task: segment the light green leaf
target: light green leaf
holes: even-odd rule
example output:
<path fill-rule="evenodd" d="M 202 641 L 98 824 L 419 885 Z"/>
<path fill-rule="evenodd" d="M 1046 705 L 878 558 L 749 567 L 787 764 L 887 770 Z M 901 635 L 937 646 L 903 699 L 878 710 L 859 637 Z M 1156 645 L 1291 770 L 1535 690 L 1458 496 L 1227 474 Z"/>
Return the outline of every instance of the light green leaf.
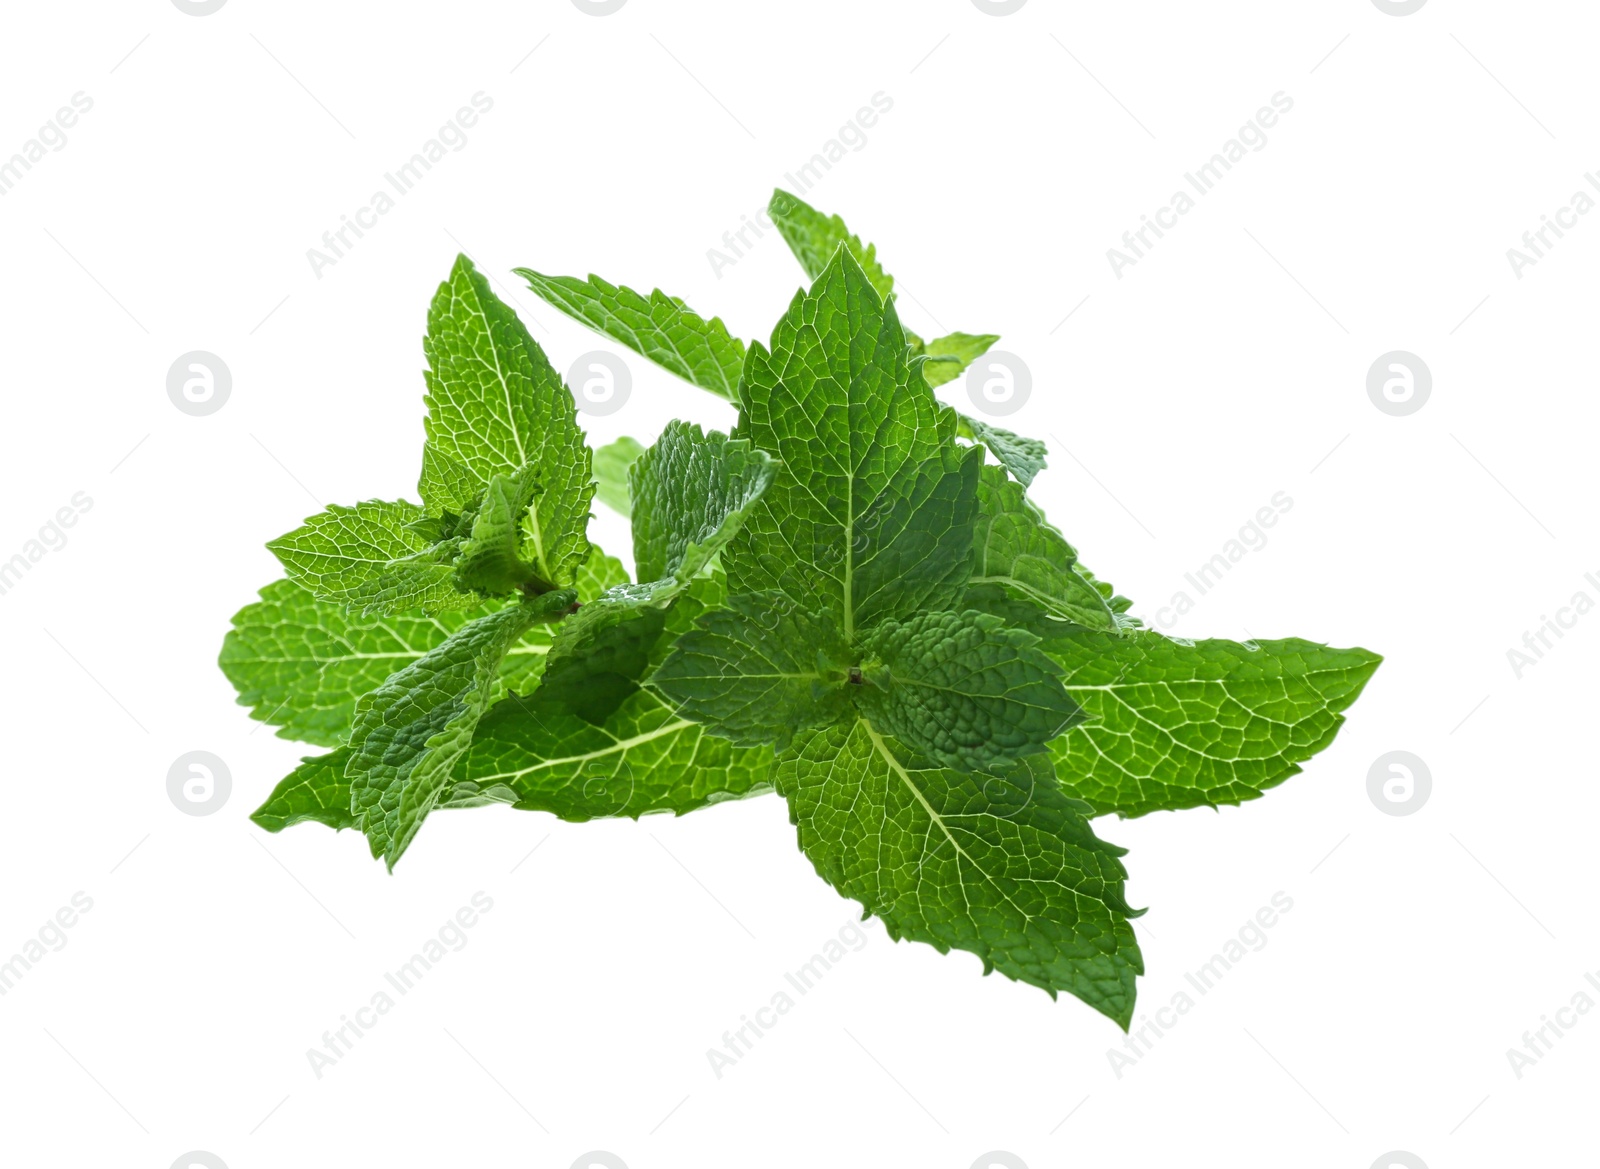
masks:
<path fill-rule="evenodd" d="M 338 830 L 358 826 L 358 817 L 352 812 L 350 786 L 343 773 L 350 754 L 349 748 L 340 748 L 327 754 L 305 758 L 301 764 L 278 784 L 269 797 L 249 818 L 268 832 L 278 832 L 289 826 L 308 821 L 321 823 Z"/>
<path fill-rule="evenodd" d="M 892 936 L 930 943 L 944 954 L 953 948 L 974 952 L 989 970 L 1050 991 L 1071 993 L 1127 1029 L 1135 1007 L 1135 976 L 1144 971 L 1124 893 L 1123 850 L 1097 839 L 1085 820 L 1086 806 L 1062 795 L 1049 775 L 1047 757 L 1037 755 L 996 775 L 971 774 L 919 764 L 906 749 L 860 720 L 803 734 L 779 760 L 774 779 L 798 828 L 800 847 L 826 881 L 884 921 Z"/>
<path fill-rule="evenodd" d="M 657 289 L 646 296 L 624 286 L 612 285 L 592 273 L 587 280 L 561 276 L 547 276 L 527 268 L 519 268 L 514 271 L 526 279 L 535 293 L 560 311 L 629 348 L 694 385 L 734 402 L 744 355 L 744 344 L 730 335 L 720 318 L 704 319 L 685 306 L 684 302 Z"/>
<path fill-rule="evenodd" d="M 351 606 L 366 613 L 395 613 L 416 609 L 437 613 L 477 605 L 478 599 L 454 586 L 454 543 L 436 544 L 411 526 L 424 516 L 420 508 L 405 502 L 366 501 L 351 507 L 336 505 L 306 520 L 304 526 L 268 543 L 291 577 L 319 599 Z"/>
<path fill-rule="evenodd" d="M 494 477 L 532 467 L 542 489 L 531 504 L 528 529 L 533 561 L 544 579 L 560 587 L 571 584 L 588 554 L 586 528 L 593 492 L 590 451 L 577 424 L 574 398 L 514 313 L 496 297 L 468 259 L 461 255 L 431 304 L 425 350 L 429 361 L 426 436 L 420 491 L 430 514 L 460 513 L 476 500 Z"/>
<path fill-rule="evenodd" d="M 1036 475 L 1046 467 L 1047 446 L 1042 441 L 1025 437 L 962 414 L 960 418 L 960 430 L 963 435 L 983 444 L 1009 473 L 1025 488 L 1029 487 Z"/>
<path fill-rule="evenodd" d="M 1131 599 L 1117 594 L 1113 586 L 1107 582 L 1100 581 L 1083 563 L 1079 562 L 1074 565 L 1074 571 L 1093 586 L 1116 617 L 1118 627 L 1128 629 L 1141 627 L 1143 623 L 1140 619 L 1127 615 L 1133 604 Z"/>
<path fill-rule="evenodd" d="M 839 215 L 826 216 L 790 193 L 776 189 L 769 203 L 768 212 L 779 232 L 803 267 L 809 280 L 815 281 L 827 268 L 842 244 L 847 249 L 865 273 L 881 300 L 893 299 L 893 281 L 877 262 L 875 246 L 863 242 L 850 232 Z"/>
<path fill-rule="evenodd" d="M 525 560 L 524 522 L 534 499 L 540 489 L 534 468 L 529 464 L 513 475 L 495 474 L 486 486 L 456 560 L 455 578 L 458 589 L 490 596 L 503 596 L 538 578 L 538 568 Z M 543 580 L 537 582 L 549 588 L 551 582 Z"/>
<path fill-rule="evenodd" d="M 1009 480 L 999 467 L 984 466 L 979 487 L 980 510 L 972 550 L 970 586 L 999 585 L 1010 595 L 1032 602 L 1054 618 L 1089 628 L 1109 630 L 1117 627 L 1116 615 L 1091 578 L 1076 572 L 1077 552 L 1026 497 L 1023 485 Z"/>
<path fill-rule="evenodd" d="M 252 707 L 252 718 L 280 727 L 279 736 L 332 748 L 347 739 L 358 698 L 380 685 L 390 675 L 426 654 L 471 620 L 493 612 L 498 602 L 430 616 L 410 612 L 386 617 L 364 617 L 336 604 L 318 601 L 304 586 L 282 579 L 261 590 L 261 599 L 236 613 L 219 658 L 220 667 L 238 691 L 240 704 Z M 534 625 L 506 654 L 495 696 L 508 689 L 527 694 L 537 685 L 553 635 L 551 625 Z M 588 601 L 629 579 L 620 562 L 595 548 L 576 585 L 579 601 Z"/>
<path fill-rule="evenodd" d="M 780 472 L 724 556 L 731 593 L 782 590 L 802 608 L 831 616 L 848 640 L 883 618 L 954 606 L 968 576 L 981 450 L 960 450 L 953 441 L 955 414 L 937 404 L 925 382 L 910 370 L 904 336 L 892 305 L 885 305 L 855 260 L 841 250 L 808 293 L 799 294 L 772 334 L 770 350 L 756 343 L 747 357 L 739 434 L 780 459 Z"/>
<path fill-rule="evenodd" d="M 682 715 L 706 726 L 713 734 L 743 746 L 787 743 L 798 730 L 837 721 L 849 713 L 848 683 L 850 650 L 831 620 L 801 611 L 784 593 L 732 595 L 724 608 L 713 609 L 702 616 L 697 627 L 678 638 L 671 653 L 650 677 L 649 683 L 675 704 Z"/>
<path fill-rule="evenodd" d="M 626 518 L 631 516 L 632 509 L 629 482 L 629 468 L 646 450 L 636 439 L 624 436 L 595 450 L 593 456 L 593 472 L 599 501 Z"/>
<path fill-rule="evenodd" d="M 345 771 L 352 790 L 352 806 L 376 856 L 384 856 L 391 870 L 442 793 L 458 758 L 468 748 L 477 722 L 490 703 L 503 658 L 514 643 L 531 625 L 552 619 L 575 600 L 575 591 L 563 590 L 494 612 L 463 627 L 438 647 L 390 677 L 377 690 L 361 698 L 350 740 L 351 754 Z"/>
<path fill-rule="evenodd" d="M 241 609 L 224 641 L 218 664 L 239 693 L 239 703 L 252 707 L 252 717 L 280 727 L 279 735 L 323 746 L 338 746 L 347 737 L 358 698 L 379 685 L 387 676 L 425 654 L 471 618 L 489 612 L 487 607 L 428 616 L 364 617 L 336 604 L 317 600 L 307 589 L 291 580 L 278 580 L 260 591 L 261 600 Z"/>
<path fill-rule="evenodd" d="M 974 335 L 957 332 L 912 346 L 913 355 L 925 356 L 922 372 L 930 387 L 936 387 L 954 380 L 975 360 L 986 352 L 999 339 L 998 335 Z"/>
<path fill-rule="evenodd" d="M 1050 744 L 1063 790 L 1088 802 L 1097 814 L 1142 815 L 1153 811 L 1242 803 L 1302 771 L 1298 765 L 1329 745 L 1344 721 L 1342 712 L 1357 698 L 1382 659 L 1364 649 L 1337 649 L 1298 639 L 1238 643 L 1216 639 L 1186 644 L 1149 631 L 1120 636 L 1070 629 L 1042 647 L 1065 668 L 1064 686 L 1085 711 L 1088 719 Z"/>
<path fill-rule="evenodd" d="M 1008 628 L 997 616 L 972 611 L 922 613 L 903 622 L 889 620 L 872 632 L 863 648 L 868 657 L 860 668 L 861 684 L 852 688 L 858 705 L 875 727 L 942 766 L 969 771 L 983 770 L 1044 749 L 1046 743 L 1082 716 L 1061 686 L 1058 667 L 1037 648 L 1040 639 L 1022 629 Z"/>

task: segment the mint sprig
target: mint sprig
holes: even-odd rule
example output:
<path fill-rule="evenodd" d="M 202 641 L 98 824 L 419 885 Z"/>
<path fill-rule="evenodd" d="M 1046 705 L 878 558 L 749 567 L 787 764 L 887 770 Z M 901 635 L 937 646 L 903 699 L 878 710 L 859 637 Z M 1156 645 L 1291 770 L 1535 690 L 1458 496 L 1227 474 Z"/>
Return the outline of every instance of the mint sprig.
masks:
<path fill-rule="evenodd" d="M 956 413 L 933 394 L 989 351 L 997 336 L 956 332 L 925 342 L 899 323 L 892 276 L 845 223 L 780 190 L 768 210 L 808 277 L 765 341 L 745 342 L 667 293 L 517 269 L 545 302 L 739 410 L 729 435 L 674 421 L 649 448 L 628 437 L 591 452 L 570 392 L 538 344 L 465 257 L 459 257 L 428 311 L 425 432 L 419 504 L 385 500 L 330 507 L 269 544 L 288 572 L 236 615 L 219 662 L 253 716 L 327 752 L 304 759 L 252 816 L 269 832 L 307 821 L 360 830 L 391 869 L 434 811 L 504 805 L 575 821 L 695 809 L 777 791 L 818 874 L 900 937 L 976 954 L 985 970 L 1080 999 L 1127 1028 L 1142 967 L 1120 849 L 1096 837 L 1090 818 L 1246 802 L 1285 780 L 1331 741 L 1380 658 L 1300 640 L 1180 642 L 1144 628 L 1127 600 L 1094 575 L 1026 493 L 1047 462 L 1044 443 Z M 588 540 L 594 498 L 632 521 L 634 578 Z"/>

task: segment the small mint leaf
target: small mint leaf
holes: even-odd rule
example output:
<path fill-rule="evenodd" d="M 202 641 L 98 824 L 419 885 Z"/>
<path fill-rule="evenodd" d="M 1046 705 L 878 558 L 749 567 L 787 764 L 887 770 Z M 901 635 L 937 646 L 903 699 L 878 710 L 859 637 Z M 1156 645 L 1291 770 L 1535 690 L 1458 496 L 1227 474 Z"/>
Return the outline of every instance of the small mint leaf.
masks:
<path fill-rule="evenodd" d="M 973 545 L 969 586 L 1000 585 L 1010 594 L 1036 604 L 1054 618 L 1089 628 L 1107 630 L 1118 628 L 1117 616 L 1092 579 L 1076 571 L 1077 552 L 1026 497 L 1022 484 L 1008 480 L 1001 467 L 984 466 L 980 480 L 978 520 Z"/>
<path fill-rule="evenodd" d="M 574 398 L 513 311 L 494 295 L 487 280 L 461 255 L 431 304 L 425 350 L 428 359 L 426 436 L 420 491 L 430 514 L 459 513 L 479 497 L 495 475 L 509 475 L 531 466 L 543 489 L 531 505 L 529 526 L 531 558 L 542 578 L 560 587 L 571 584 L 588 555 L 586 528 L 593 492 L 590 452 L 577 422 Z"/>
<path fill-rule="evenodd" d="M 537 568 L 523 558 L 529 541 L 524 539 L 524 525 L 529 522 L 529 508 L 540 489 L 535 469 L 530 464 L 512 475 L 495 475 L 486 486 L 473 518 L 469 535 L 461 543 L 455 566 L 455 583 L 460 590 L 490 596 L 502 596 L 513 592 L 537 577 Z"/>
<path fill-rule="evenodd" d="M 592 274 L 586 279 L 544 275 L 526 267 L 514 270 L 549 304 L 599 333 L 627 347 L 696 386 L 733 402 L 745 354 L 743 343 L 730 335 L 720 318 L 704 319 L 685 306 L 684 302 L 657 289 L 647 297 L 627 287 L 613 285 Z"/>
<path fill-rule="evenodd" d="M 432 543 L 412 526 L 422 515 L 421 509 L 407 502 L 366 501 L 351 507 L 335 505 L 307 519 L 303 526 L 267 544 L 284 566 L 290 578 L 310 590 L 318 599 L 350 606 L 366 613 L 395 613 L 417 609 L 439 612 L 470 607 L 478 601 L 458 591 L 453 584 L 455 547 L 452 542 Z"/>
<path fill-rule="evenodd" d="M 893 298 L 893 280 L 878 263 L 874 245 L 866 244 L 850 232 L 839 216 L 823 214 L 790 193 L 777 188 L 769 201 L 768 212 L 779 232 L 805 271 L 808 279 L 814 281 L 824 272 L 842 245 L 862 268 L 881 301 Z"/>
<path fill-rule="evenodd" d="M 957 332 L 913 346 L 913 355 L 925 356 L 922 372 L 930 387 L 936 387 L 954 380 L 975 360 L 986 352 L 999 339 L 998 335 L 974 335 Z"/>
<path fill-rule="evenodd" d="M 455 762 L 470 744 L 474 728 L 491 701 L 501 664 L 509 649 L 531 625 L 554 618 L 574 601 L 576 592 L 565 590 L 501 609 L 464 626 L 435 649 L 393 675 L 358 704 L 346 772 L 352 795 L 352 808 L 376 855 L 383 857 L 391 871 L 446 788 Z"/>
<path fill-rule="evenodd" d="M 358 820 L 351 808 L 350 786 L 344 777 L 344 769 L 350 754 L 349 748 L 340 748 L 327 754 L 307 758 L 275 787 L 267 800 L 249 817 L 259 826 L 274 834 L 289 826 L 304 822 L 317 822 L 339 830 L 358 826 Z"/>
<path fill-rule="evenodd" d="M 1037 648 L 1040 639 L 1020 629 L 1008 628 L 994 615 L 970 611 L 921 614 L 904 622 L 888 621 L 874 630 L 863 645 L 862 685 L 852 688 L 858 705 L 876 729 L 891 736 L 942 766 L 971 771 L 987 769 L 1024 755 L 1044 751 L 1046 743 L 1083 716 L 1061 685 L 1058 667 Z"/>
<path fill-rule="evenodd" d="M 629 468 L 644 453 L 645 448 L 633 438 L 625 436 L 595 450 L 593 456 L 593 473 L 596 486 L 596 499 L 625 518 L 631 517 L 632 509 L 629 481 Z"/>
<path fill-rule="evenodd" d="M 1022 436 L 964 415 L 959 417 L 963 435 L 984 445 L 1006 470 L 1025 488 L 1029 487 L 1039 472 L 1046 468 L 1047 446 L 1042 441 Z"/>

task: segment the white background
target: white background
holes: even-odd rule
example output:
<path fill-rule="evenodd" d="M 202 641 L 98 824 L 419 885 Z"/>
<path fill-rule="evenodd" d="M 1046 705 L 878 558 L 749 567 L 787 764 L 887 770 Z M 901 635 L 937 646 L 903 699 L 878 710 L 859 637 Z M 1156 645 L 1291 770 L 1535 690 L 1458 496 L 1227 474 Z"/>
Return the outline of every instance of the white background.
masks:
<path fill-rule="evenodd" d="M 1441 1167 L 1592 1163 L 1599 1012 L 1517 1079 L 1505 1055 L 1597 972 L 1594 660 L 1600 616 L 1587 616 L 1519 680 L 1506 654 L 1600 570 L 1592 516 L 1596 214 L 1516 277 L 1505 254 L 1597 169 L 1591 6 L 1438 1 L 1398 18 L 1366 1 L 1139 5 L 1032 3 L 999 19 L 962 0 L 786 6 L 635 0 L 599 19 L 562 0 L 444 5 L 235 0 L 199 19 L 163 0 L 8 6 L 0 87 L 0 158 L 18 149 L 78 90 L 94 107 L 0 202 L 6 380 L 0 560 L 18 551 L 79 491 L 93 506 L 0 602 L 8 762 L 0 837 L 0 958 L 20 947 L 79 890 L 94 906 L 0 1003 L 0 1164 L 165 1167 L 192 1149 L 229 1166 L 567 1165 L 598 1148 L 632 1168 L 899 1164 L 964 1169 L 992 1149 L 1020 1164 L 1311 1166 L 1365 1169 L 1391 1149 Z M 783 805 L 771 796 L 671 820 L 573 825 L 501 809 L 435 815 L 392 879 L 354 836 L 306 826 L 268 837 L 245 818 L 302 752 L 249 718 L 214 663 L 229 617 L 279 572 L 262 545 L 326 503 L 416 495 L 426 303 L 459 249 L 496 277 L 559 369 L 602 343 L 516 287 L 513 265 L 665 288 L 745 337 L 766 336 L 801 275 L 772 233 L 718 275 L 706 253 L 881 90 L 894 107 L 805 197 L 876 243 L 917 332 L 992 331 L 1033 370 L 1033 398 L 1005 425 L 1050 439 L 1052 463 L 1033 493 L 1099 572 L 1154 615 L 1278 491 L 1293 509 L 1172 631 L 1187 636 L 1303 636 L 1387 655 L 1336 743 L 1297 777 L 1248 806 L 1098 824 L 1125 847 L 1146 964 L 1140 1014 L 1162 1006 L 1277 891 L 1294 900 L 1268 938 L 1119 1078 L 1107 1056 L 1122 1033 L 1081 1003 L 980 974 L 975 957 L 889 943 L 880 926 L 720 1080 L 705 1056 L 854 914 L 798 854 Z M 306 1055 L 478 890 L 494 900 L 468 940 L 319 1080 Z M 1143 260 L 1116 277 L 1105 254 L 1280 90 L 1295 107 Z M 306 256 L 478 90 L 494 101 L 469 138 L 320 278 Z M 726 426 L 730 409 L 635 358 L 632 400 L 589 433 L 651 440 L 674 415 Z M 1367 398 L 1367 367 L 1396 348 L 1422 356 L 1435 384 L 1420 412 L 1392 418 Z M 185 816 L 167 798 L 167 767 L 192 749 L 226 760 L 234 792 L 216 815 Z M 226 360 L 233 394 L 217 414 L 191 418 L 167 399 L 168 366 L 196 348 Z M 1434 791 L 1415 815 L 1386 816 L 1367 795 L 1367 768 L 1392 749 L 1426 760 Z M 596 537 L 622 553 L 624 526 L 606 514 Z"/>

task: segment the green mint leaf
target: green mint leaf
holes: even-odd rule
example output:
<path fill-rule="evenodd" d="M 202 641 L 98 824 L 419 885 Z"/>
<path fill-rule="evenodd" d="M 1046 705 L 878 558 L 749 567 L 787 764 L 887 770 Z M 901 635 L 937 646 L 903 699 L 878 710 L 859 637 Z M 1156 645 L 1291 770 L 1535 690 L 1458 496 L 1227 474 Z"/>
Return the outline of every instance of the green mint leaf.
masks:
<path fill-rule="evenodd" d="M 851 650 L 831 620 L 802 611 L 783 593 L 739 594 L 701 617 L 697 627 L 678 638 L 672 650 L 648 681 L 676 705 L 680 714 L 705 726 L 715 734 L 741 746 L 787 743 L 798 730 L 838 721 L 849 714 L 848 680 Z"/>
<path fill-rule="evenodd" d="M 1047 446 L 1042 441 L 1022 436 L 964 415 L 960 419 L 960 429 L 964 437 L 969 437 L 985 446 L 1004 468 L 1025 488 L 1029 487 L 1036 475 L 1046 467 Z"/>
<path fill-rule="evenodd" d="M 455 580 L 459 589 L 491 596 L 510 594 L 538 576 L 536 567 L 524 559 L 526 541 L 523 528 L 529 509 L 540 489 L 535 470 L 530 464 L 512 475 L 496 474 L 487 484 L 466 538 L 461 543 L 455 566 Z"/>
<path fill-rule="evenodd" d="M 701 572 L 712 558 L 737 533 L 752 505 L 771 484 L 776 470 L 772 457 L 743 439 L 734 440 L 717 431 L 704 432 L 696 425 L 676 421 L 669 423 L 659 440 L 633 464 L 630 473 L 636 572 L 641 582 L 672 577 L 685 580 Z"/>
<path fill-rule="evenodd" d="M 1046 743 L 1082 717 L 1082 712 L 1063 689 L 1058 668 L 1037 647 L 1040 639 L 1022 629 L 1007 628 L 996 615 L 969 611 L 924 613 L 903 622 L 886 621 L 865 640 L 860 684 L 852 687 L 857 703 L 874 727 L 943 766 L 968 771 L 984 770 L 1014 758 L 1043 751 Z"/>
<path fill-rule="evenodd" d="M 994 775 L 972 774 L 920 764 L 905 748 L 861 721 L 809 732 L 780 757 L 774 778 L 798 829 L 800 847 L 824 880 L 883 920 L 893 937 L 927 942 L 944 954 L 953 948 L 973 952 L 991 970 L 1051 992 L 1071 993 L 1127 1029 L 1135 1005 L 1135 976 L 1144 971 L 1124 893 L 1123 850 L 1097 839 L 1085 820 L 1086 806 L 1063 795 L 1050 777 L 1047 757 L 1037 756 Z"/>
<path fill-rule="evenodd" d="M 558 586 L 570 585 L 588 554 L 586 528 L 593 492 L 590 452 L 577 422 L 574 398 L 513 311 L 500 301 L 466 257 L 460 256 L 429 311 L 426 437 L 420 491 L 430 514 L 458 513 L 477 500 L 493 478 L 532 467 L 542 489 L 530 505 L 528 531 L 533 562 L 543 579 Z"/>
<path fill-rule="evenodd" d="M 840 250 L 809 292 L 798 295 L 772 334 L 770 350 L 756 342 L 747 356 L 739 434 L 780 459 L 781 469 L 724 557 L 731 593 L 783 591 L 802 608 L 831 616 L 848 640 L 883 618 L 955 606 L 968 574 L 981 450 L 960 450 L 954 442 L 955 413 L 938 405 L 925 383 L 909 366 L 906 344 L 893 305 L 884 303 L 850 253 Z"/>
<path fill-rule="evenodd" d="M 483 607 L 431 616 L 410 614 L 387 617 L 366 617 L 337 604 L 318 600 L 310 591 L 292 580 L 278 580 L 260 591 L 261 599 L 236 613 L 218 662 L 238 692 L 240 703 L 252 708 L 252 717 L 279 727 L 280 736 L 323 746 L 337 746 L 347 738 L 357 700 L 397 670 L 424 655 L 470 619 L 488 612 Z"/>
<path fill-rule="evenodd" d="M 596 486 L 596 499 L 626 518 L 631 517 L 632 509 L 629 480 L 629 468 L 644 453 L 645 448 L 633 438 L 624 436 L 595 450 L 593 454 L 593 473 Z"/>
<path fill-rule="evenodd" d="M 1092 579 L 1076 572 L 1077 552 L 1026 497 L 1023 485 L 1008 479 L 1000 467 L 984 466 L 980 480 L 978 521 L 972 547 L 970 586 L 999 585 L 1010 595 L 1033 602 L 1054 618 L 1089 628 L 1108 630 L 1117 628 L 1117 616 Z"/>
<path fill-rule="evenodd" d="M 423 515 L 419 508 L 407 502 L 366 501 L 351 507 L 335 505 L 307 519 L 302 527 L 268 543 L 290 576 L 320 599 L 350 606 L 367 613 L 395 613 L 417 609 L 433 612 L 472 607 L 479 599 L 455 589 L 452 543 L 435 544 L 411 525 Z"/>
<path fill-rule="evenodd" d="M 733 538 L 774 477 L 773 459 L 744 440 L 731 440 L 718 432 L 704 433 L 698 427 L 675 421 L 631 470 L 636 562 L 641 584 L 615 587 L 560 624 L 546 667 L 544 685 L 555 692 L 568 710 L 595 723 L 603 722 L 637 687 L 664 627 L 668 610 Z"/>
<path fill-rule="evenodd" d="M 777 188 L 769 201 L 768 212 L 779 232 L 803 267 L 809 280 L 815 281 L 827 268 L 841 246 L 845 247 L 863 270 L 881 300 L 891 300 L 893 295 L 893 281 L 877 262 L 875 246 L 863 242 L 850 232 L 840 217 L 824 215 L 790 193 Z"/>
<path fill-rule="evenodd" d="M 514 271 L 526 279 L 533 291 L 551 305 L 601 334 L 629 348 L 694 385 L 734 402 L 744 358 L 744 343 L 730 335 L 720 318 L 704 319 L 686 307 L 683 301 L 655 289 L 647 297 L 627 287 L 612 285 L 592 273 L 586 281 L 571 277 L 544 275 L 525 267 Z"/>
<path fill-rule="evenodd" d="M 1298 639 L 1259 641 L 1250 645 L 1215 639 L 1186 644 L 1149 631 L 1119 636 L 1071 629 L 1043 647 L 1065 670 L 1064 686 L 1086 712 L 1087 719 L 1050 744 L 1063 789 L 1091 804 L 1096 815 L 1114 812 L 1129 818 L 1154 811 L 1242 803 L 1300 772 L 1300 764 L 1328 746 L 1382 658 L 1363 649 L 1337 649 Z"/>
<path fill-rule="evenodd" d="M 1093 585 L 1116 617 L 1119 628 L 1137 628 L 1143 625 L 1139 619 L 1127 615 L 1133 604 L 1129 598 L 1116 593 L 1114 587 L 1107 582 L 1101 581 L 1080 562 L 1074 565 L 1074 571 Z"/>
<path fill-rule="evenodd" d="M 771 790 L 770 774 L 775 757 L 770 747 L 737 747 L 680 714 L 652 690 L 633 687 L 616 707 L 596 722 L 573 713 L 563 691 L 551 686 L 525 698 L 510 698 L 495 706 L 480 724 L 470 752 L 457 766 L 454 785 L 445 800 L 453 807 L 504 801 L 522 809 L 547 811 L 569 820 L 670 811 L 679 814 L 728 799 L 742 798 Z M 695 579 L 665 614 L 665 631 L 644 656 L 657 665 L 675 639 L 692 628 L 698 618 L 726 603 L 726 591 L 720 572 L 715 571 Z"/>
<path fill-rule="evenodd" d="M 495 611 L 493 603 L 429 616 L 413 612 L 381 617 L 360 615 L 339 604 L 317 600 L 306 588 L 290 580 L 278 580 L 260 591 L 260 600 L 239 610 L 225 639 L 218 663 L 255 719 L 279 727 L 279 736 L 333 748 L 347 740 L 358 699 L 381 684 L 391 674 L 422 657 L 471 620 Z M 552 626 L 538 623 L 506 652 L 495 697 L 508 689 L 527 694 L 537 685 L 553 636 Z M 629 579 L 621 563 L 596 548 L 577 579 L 578 600 L 588 601 Z"/>
<path fill-rule="evenodd" d="M 305 758 L 301 764 L 278 784 L 268 798 L 249 818 L 259 826 L 274 834 L 289 826 L 304 822 L 317 822 L 339 830 L 358 826 L 358 817 L 352 812 L 350 786 L 343 773 L 351 752 L 346 748 L 340 748 L 327 754 Z"/>
<path fill-rule="evenodd" d="M 974 335 L 957 332 L 912 347 L 914 356 L 920 355 L 926 358 L 922 368 L 923 375 L 931 387 L 943 385 L 961 375 L 971 363 L 986 352 L 999 339 L 998 335 Z"/>
<path fill-rule="evenodd" d="M 456 780 L 446 801 L 451 806 L 503 801 L 520 809 L 550 812 L 568 821 L 663 812 L 682 814 L 717 802 L 770 792 L 773 754 L 770 748 L 742 748 L 718 738 L 647 691 L 636 691 L 598 725 L 536 696 L 533 700 L 507 699 L 495 706 L 479 724 L 471 748 L 456 767 Z"/>
<path fill-rule="evenodd" d="M 352 793 L 352 806 L 376 856 L 384 856 L 391 871 L 446 787 L 457 758 L 469 747 L 475 726 L 491 700 L 503 658 L 514 643 L 531 625 L 552 619 L 575 600 L 575 591 L 563 590 L 488 614 L 455 632 L 444 643 L 390 677 L 378 689 L 360 700 L 350 740 L 351 753 L 346 770 Z"/>

